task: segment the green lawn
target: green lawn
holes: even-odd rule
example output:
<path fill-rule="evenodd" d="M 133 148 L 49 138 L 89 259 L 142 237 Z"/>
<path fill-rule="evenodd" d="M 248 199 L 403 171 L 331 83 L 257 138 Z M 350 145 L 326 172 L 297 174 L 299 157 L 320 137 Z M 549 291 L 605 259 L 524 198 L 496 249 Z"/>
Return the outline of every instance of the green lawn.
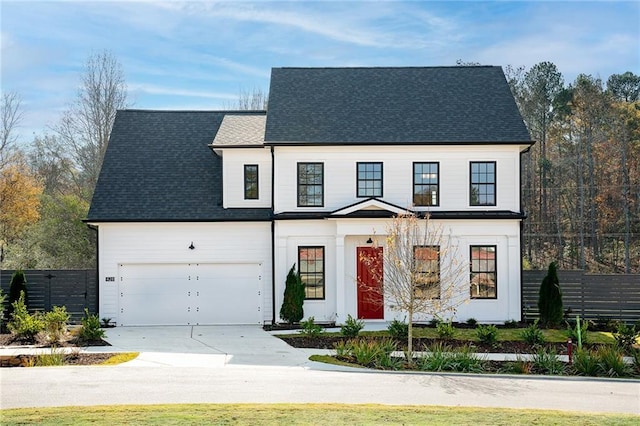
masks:
<path fill-rule="evenodd" d="M 526 410 L 420 406 L 347 405 L 331 404 L 182 404 L 176 405 L 72 407 L 16 409 L 2 410 L 2 425 L 32 424 L 61 426 L 82 424 L 101 425 L 128 424 L 133 425 L 173 425 L 196 424 L 232 425 L 310 425 L 316 424 L 403 425 L 559 425 L 638 425 L 639 416 L 616 414 L 596 414 L 540 410 Z"/>

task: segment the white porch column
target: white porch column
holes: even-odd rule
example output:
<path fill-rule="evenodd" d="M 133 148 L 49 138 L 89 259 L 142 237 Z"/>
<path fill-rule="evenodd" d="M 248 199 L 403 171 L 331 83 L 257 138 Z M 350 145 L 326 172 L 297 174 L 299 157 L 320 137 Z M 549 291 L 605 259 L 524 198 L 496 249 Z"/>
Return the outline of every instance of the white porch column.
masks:
<path fill-rule="evenodd" d="M 344 246 L 345 240 L 345 235 L 337 235 L 335 239 L 335 268 L 336 290 L 336 323 L 342 324 L 346 318 L 346 309 L 345 302 L 346 298 L 345 277 L 345 250 Z"/>

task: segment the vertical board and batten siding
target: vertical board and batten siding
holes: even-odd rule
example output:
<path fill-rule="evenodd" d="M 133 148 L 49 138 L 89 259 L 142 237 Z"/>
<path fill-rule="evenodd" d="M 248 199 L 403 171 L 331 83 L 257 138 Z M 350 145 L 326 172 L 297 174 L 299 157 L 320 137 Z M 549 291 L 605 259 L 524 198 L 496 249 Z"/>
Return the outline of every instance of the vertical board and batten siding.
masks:
<path fill-rule="evenodd" d="M 96 270 L 25 270 L 29 303 L 28 304 L 29 310 L 42 311 L 49 311 L 55 306 L 65 306 L 70 318 L 70 323 L 79 323 L 84 314 L 84 308 L 88 309 L 90 313 L 98 313 L 98 293 L 96 277 Z M 0 275 L 1 288 L 4 294 L 8 294 L 13 270 L 1 270 Z"/>
<path fill-rule="evenodd" d="M 441 210 L 520 210 L 519 196 L 519 146 L 511 146 L 397 146 L 391 151 L 386 147 L 366 146 L 326 147 L 276 147 L 275 184 L 277 191 L 275 197 L 275 212 L 306 211 L 314 210 L 333 211 L 353 204 L 363 199 L 356 196 L 356 162 L 383 162 L 383 193 L 382 200 L 403 207 L 412 206 L 413 182 L 413 162 L 439 162 L 440 206 L 429 208 L 434 211 Z M 469 165 L 470 161 L 497 161 L 497 206 L 469 207 Z M 324 163 L 324 206 L 320 208 L 297 207 L 297 162 L 320 162 Z"/>
<path fill-rule="evenodd" d="M 262 305 L 262 315 L 265 322 L 271 320 L 271 249 L 270 222 L 241 222 L 225 223 L 104 223 L 99 226 L 100 251 L 99 255 L 100 315 L 117 319 L 119 315 L 119 265 L 150 264 L 237 264 L 239 268 L 248 263 L 260 265 Z M 189 249 L 191 242 L 195 248 Z"/>
<path fill-rule="evenodd" d="M 223 208 L 267 208 L 271 207 L 271 183 L 272 177 L 271 162 L 271 155 L 269 149 L 263 148 L 246 148 L 242 149 L 229 149 L 223 150 Z M 254 164 L 258 165 L 258 190 L 259 198 L 256 200 L 244 200 L 244 165 Z"/>
<path fill-rule="evenodd" d="M 566 271 L 562 270 L 558 272 L 560 287 L 563 294 L 563 304 L 564 310 L 571 309 L 571 316 L 579 315 L 583 318 L 594 320 L 601 318 L 608 318 L 632 323 L 640 320 L 640 275 L 618 274 L 587 274 L 579 270 Z M 526 319 L 537 319 L 539 315 L 537 304 L 540 285 L 547 272 L 543 270 L 523 271 L 523 312 Z"/>

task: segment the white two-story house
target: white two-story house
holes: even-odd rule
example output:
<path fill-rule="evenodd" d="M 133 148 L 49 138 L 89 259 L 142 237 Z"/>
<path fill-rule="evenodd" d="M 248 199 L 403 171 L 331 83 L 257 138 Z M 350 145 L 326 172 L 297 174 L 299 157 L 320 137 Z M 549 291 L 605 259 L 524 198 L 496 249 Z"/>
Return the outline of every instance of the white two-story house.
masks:
<path fill-rule="evenodd" d="M 98 229 L 100 317 L 110 317 L 119 325 L 176 324 L 269 324 L 277 322 L 288 270 L 295 264 L 306 286 L 305 316 L 321 321 L 342 323 L 348 315 L 372 321 L 386 321 L 404 316 L 387 305 L 374 303 L 360 291 L 357 283 L 367 276 L 361 257 L 385 234 L 390 218 L 409 209 L 419 215 L 426 213 L 454 239 L 468 270 L 464 292 L 468 302 L 458 308 L 455 319 L 495 322 L 521 318 L 521 223 L 525 216 L 521 206 L 520 181 L 521 154 L 533 145 L 500 67 L 352 68 L 276 68 L 272 71 L 268 111 L 223 111 L 217 112 L 124 110 L 118 113 L 87 222 Z"/>

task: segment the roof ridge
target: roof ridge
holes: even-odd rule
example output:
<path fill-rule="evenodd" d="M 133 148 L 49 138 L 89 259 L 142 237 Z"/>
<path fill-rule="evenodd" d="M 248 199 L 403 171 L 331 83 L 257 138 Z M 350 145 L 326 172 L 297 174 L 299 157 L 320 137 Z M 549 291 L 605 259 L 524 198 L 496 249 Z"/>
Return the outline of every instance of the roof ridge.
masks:
<path fill-rule="evenodd" d="M 346 69 L 350 70 L 357 69 L 370 69 L 374 70 L 385 69 L 445 69 L 453 68 L 451 69 L 477 68 L 502 68 L 502 65 L 449 65 L 447 66 L 360 66 L 328 67 L 272 67 L 272 69 L 295 69 L 314 70 L 330 69 L 328 70 Z"/>
<path fill-rule="evenodd" d="M 215 113 L 238 114 L 250 114 L 259 115 L 266 114 L 267 110 L 194 110 L 172 109 L 155 109 L 133 108 L 125 108 L 117 110 L 119 111 L 137 112 L 158 113 Z"/>

